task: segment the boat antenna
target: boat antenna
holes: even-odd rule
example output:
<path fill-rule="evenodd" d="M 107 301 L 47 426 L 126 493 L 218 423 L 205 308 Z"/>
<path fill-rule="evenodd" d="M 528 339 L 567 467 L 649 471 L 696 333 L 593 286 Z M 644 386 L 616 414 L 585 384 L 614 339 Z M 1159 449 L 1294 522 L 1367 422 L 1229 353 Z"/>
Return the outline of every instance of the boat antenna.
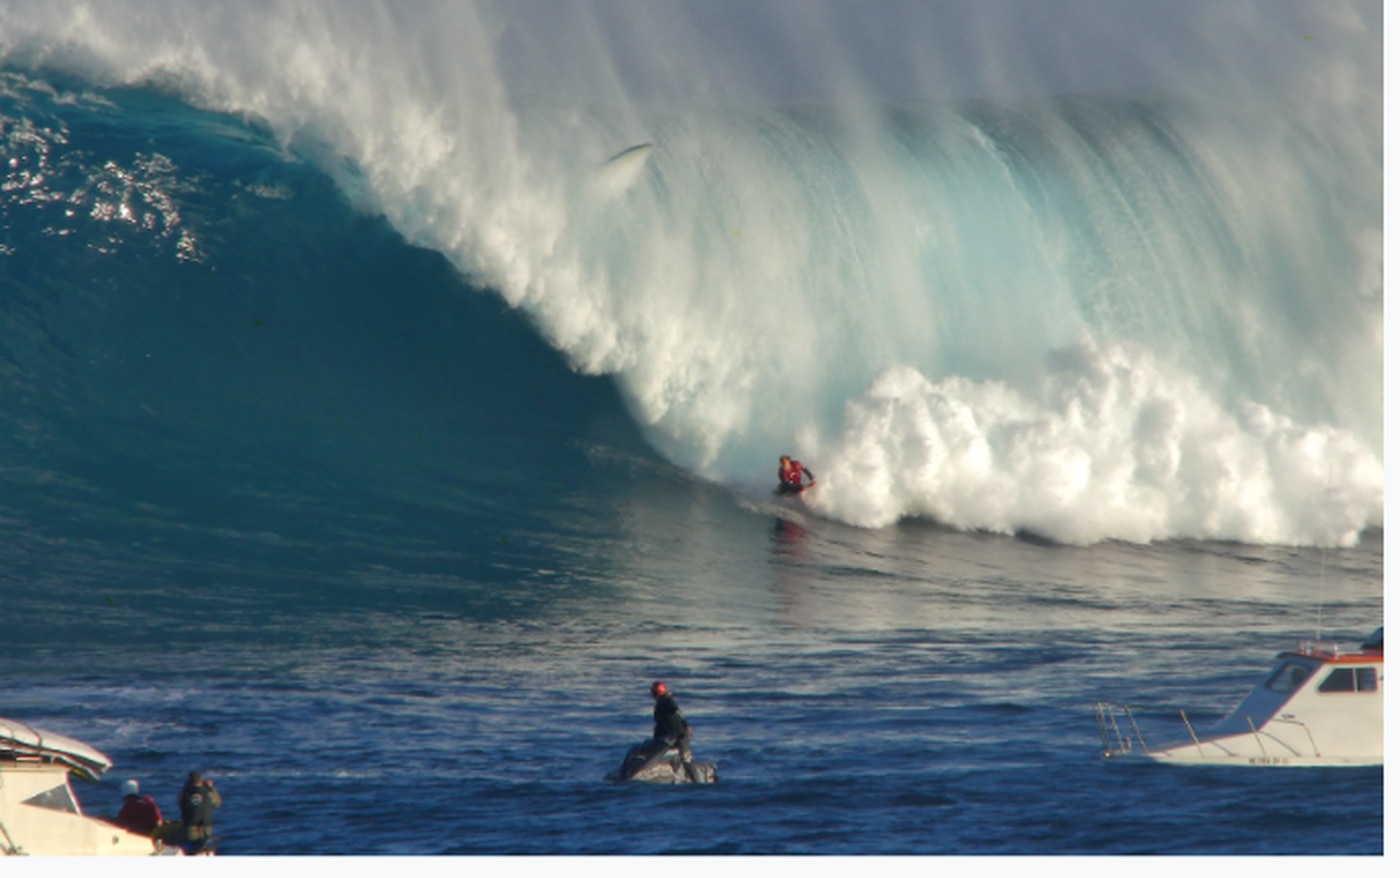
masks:
<path fill-rule="evenodd" d="M 1325 563 L 1327 547 L 1325 541 L 1319 540 L 1320 567 L 1318 585 L 1315 642 L 1320 645 L 1322 641 L 1321 632 L 1324 594 L 1325 590 Z M 1329 501 L 1337 494 L 1333 477 L 1335 461 L 1329 461 L 1326 494 Z"/>
<path fill-rule="evenodd" d="M 1325 568 L 1326 546 L 1319 546 L 1320 560 L 1320 570 L 1318 584 L 1316 629 L 1315 634 L 1315 643 L 1321 644 L 1322 640 L 1321 635 L 1323 604 L 1323 596 L 1325 584 Z"/>

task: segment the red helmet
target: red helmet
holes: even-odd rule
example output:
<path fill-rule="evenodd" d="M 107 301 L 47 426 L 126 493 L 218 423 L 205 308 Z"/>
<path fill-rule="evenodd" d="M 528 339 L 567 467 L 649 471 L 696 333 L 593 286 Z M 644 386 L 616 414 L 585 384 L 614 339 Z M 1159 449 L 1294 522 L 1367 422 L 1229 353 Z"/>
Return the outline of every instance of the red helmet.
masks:
<path fill-rule="evenodd" d="M 650 690 L 653 697 L 658 697 L 667 694 L 669 690 L 665 683 L 658 680 L 653 683 Z"/>

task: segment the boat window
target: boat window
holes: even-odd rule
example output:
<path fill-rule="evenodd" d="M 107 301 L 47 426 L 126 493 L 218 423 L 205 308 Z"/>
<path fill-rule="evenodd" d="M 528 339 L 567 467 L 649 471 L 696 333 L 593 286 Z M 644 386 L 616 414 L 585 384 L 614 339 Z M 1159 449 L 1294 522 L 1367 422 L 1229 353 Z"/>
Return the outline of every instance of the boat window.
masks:
<path fill-rule="evenodd" d="M 1340 668 L 1333 671 L 1318 688 L 1318 692 L 1348 692 L 1355 691 L 1355 683 L 1353 670 L 1349 668 Z"/>
<path fill-rule="evenodd" d="M 1375 668 L 1367 667 L 1361 668 L 1339 668 L 1333 671 L 1318 688 L 1319 692 L 1335 693 L 1340 692 L 1372 692 L 1377 691 L 1377 680 Z"/>
<path fill-rule="evenodd" d="M 1282 694 L 1288 694 L 1294 692 L 1308 677 L 1311 671 L 1306 666 L 1293 662 L 1285 662 L 1266 683 L 1266 689 Z"/>
<path fill-rule="evenodd" d="M 59 811 L 73 813 L 81 813 L 66 783 L 60 785 L 35 795 L 24 801 L 24 804 Z"/>

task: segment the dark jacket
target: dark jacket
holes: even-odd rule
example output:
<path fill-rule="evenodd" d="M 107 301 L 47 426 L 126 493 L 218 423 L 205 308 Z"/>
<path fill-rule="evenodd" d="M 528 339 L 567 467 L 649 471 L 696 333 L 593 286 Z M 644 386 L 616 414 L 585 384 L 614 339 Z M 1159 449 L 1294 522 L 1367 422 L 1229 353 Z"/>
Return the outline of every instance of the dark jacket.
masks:
<path fill-rule="evenodd" d="M 188 839 L 208 838 L 212 834 L 213 812 L 222 805 L 221 797 L 208 780 L 198 784 L 187 783 L 182 790 L 180 798 L 181 819 Z"/>
<path fill-rule="evenodd" d="M 673 696 L 668 693 L 660 696 L 656 699 L 654 710 L 654 739 L 669 739 L 675 741 L 685 740 L 689 734 L 689 726 L 684 714 L 679 707 Z"/>

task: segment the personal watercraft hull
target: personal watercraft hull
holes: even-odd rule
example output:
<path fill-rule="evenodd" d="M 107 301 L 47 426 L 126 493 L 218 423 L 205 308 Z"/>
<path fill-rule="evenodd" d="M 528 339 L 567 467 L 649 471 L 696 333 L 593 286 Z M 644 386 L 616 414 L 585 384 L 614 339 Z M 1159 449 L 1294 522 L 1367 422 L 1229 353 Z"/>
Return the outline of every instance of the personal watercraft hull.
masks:
<path fill-rule="evenodd" d="M 715 783 L 718 779 L 717 766 L 714 762 L 692 761 L 688 766 L 683 762 L 678 749 L 652 739 L 631 748 L 618 768 L 607 775 L 606 779 L 616 782 L 638 782 L 672 784 L 679 783 Z"/>

